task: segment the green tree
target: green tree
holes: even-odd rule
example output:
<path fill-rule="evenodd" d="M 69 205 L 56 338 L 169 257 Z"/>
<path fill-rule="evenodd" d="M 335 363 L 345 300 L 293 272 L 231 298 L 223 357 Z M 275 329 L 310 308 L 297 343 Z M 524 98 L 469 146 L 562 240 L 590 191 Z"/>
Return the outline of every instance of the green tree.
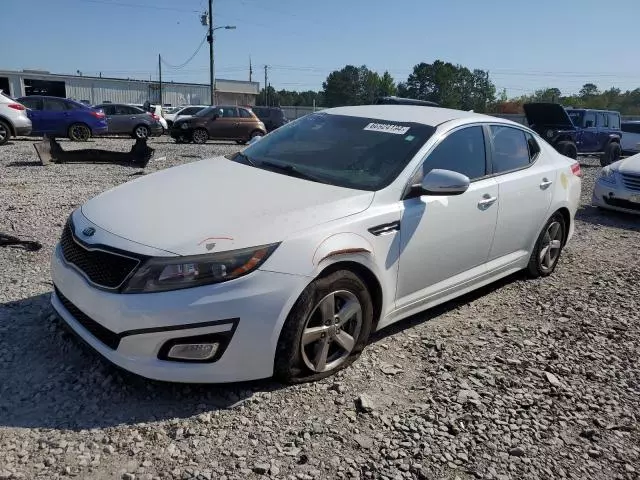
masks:
<path fill-rule="evenodd" d="M 361 94 L 360 81 L 360 68 L 351 65 L 347 65 L 342 69 L 331 72 L 323 84 L 323 92 L 325 105 L 329 107 L 347 105 L 357 105 Z"/>
<path fill-rule="evenodd" d="M 599 94 L 598 88 L 595 84 L 591 83 L 586 83 L 588 84 L 584 84 L 579 93 L 579 94 L 583 99 L 587 99 L 591 97 L 595 96 Z"/>
<path fill-rule="evenodd" d="M 393 78 L 388 71 L 385 71 L 383 75 L 381 76 L 379 80 L 377 96 L 392 96 L 397 94 L 397 88 L 395 82 Z"/>

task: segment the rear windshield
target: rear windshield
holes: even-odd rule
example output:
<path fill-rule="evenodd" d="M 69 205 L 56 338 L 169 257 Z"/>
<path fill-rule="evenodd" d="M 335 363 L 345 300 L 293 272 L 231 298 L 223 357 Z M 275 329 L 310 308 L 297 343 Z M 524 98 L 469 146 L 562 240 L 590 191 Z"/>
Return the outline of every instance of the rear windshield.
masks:
<path fill-rule="evenodd" d="M 260 168 L 262 162 L 274 163 L 281 166 L 289 166 L 316 179 L 321 182 L 354 189 L 375 191 L 387 186 L 395 179 L 435 131 L 435 127 L 423 124 L 319 113 L 314 113 L 303 117 L 276 130 L 244 150 L 244 161 Z M 234 160 L 243 161 L 243 155 L 238 155 Z"/>

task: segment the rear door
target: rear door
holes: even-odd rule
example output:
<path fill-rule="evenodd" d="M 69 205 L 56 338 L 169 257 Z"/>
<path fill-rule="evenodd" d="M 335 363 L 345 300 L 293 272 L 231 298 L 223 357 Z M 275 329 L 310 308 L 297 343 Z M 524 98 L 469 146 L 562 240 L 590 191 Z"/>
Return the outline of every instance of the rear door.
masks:
<path fill-rule="evenodd" d="M 69 127 L 73 121 L 71 109 L 67 107 L 67 103 L 63 99 L 53 98 L 44 98 L 43 101 L 42 122 L 46 133 L 63 136 L 67 134 Z"/>
<path fill-rule="evenodd" d="M 492 173 L 498 184 L 500 201 L 498 211 L 498 222 L 488 262 L 496 261 L 488 268 L 496 269 L 517 261 L 528 255 L 542 225 L 546 219 L 551 203 L 556 182 L 556 165 L 541 155 L 539 146 L 533 135 L 519 128 L 501 125 L 490 125 L 491 151 L 491 165 Z"/>
<path fill-rule="evenodd" d="M 116 124 L 114 121 L 114 116 L 115 112 L 114 105 L 99 105 L 95 108 L 102 110 L 106 117 L 107 124 L 109 133 L 117 133 L 116 128 Z"/>
<path fill-rule="evenodd" d="M 603 112 L 597 112 L 596 115 L 597 137 L 597 143 L 596 147 L 597 151 L 604 151 L 604 147 L 605 147 L 609 140 L 609 126 L 608 117 L 607 113 Z"/>
<path fill-rule="evenodd" d="M 32 134 L 37 135 L 44 134 L 44 127 L 42 115 L 43 105 L 43 101 L 41 98 L 33 97 L 25 97 L 19 100 L 27 109 L 27 114 L 28 118 L 32 121 Z"/>

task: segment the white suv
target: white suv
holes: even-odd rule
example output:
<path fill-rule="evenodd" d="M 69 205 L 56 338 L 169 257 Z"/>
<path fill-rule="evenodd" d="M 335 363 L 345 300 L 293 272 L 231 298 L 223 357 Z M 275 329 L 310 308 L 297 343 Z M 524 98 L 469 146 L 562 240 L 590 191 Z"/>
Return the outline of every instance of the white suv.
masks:
<path fill-rule="evenodd" d="M 15 136 L 30 135 L 32 128 L 31 120 L 27 117 L 27 110 L 25 106 L 15 101 L 0 90 L 0 145 L 6 144 L 11 136 Z"/>

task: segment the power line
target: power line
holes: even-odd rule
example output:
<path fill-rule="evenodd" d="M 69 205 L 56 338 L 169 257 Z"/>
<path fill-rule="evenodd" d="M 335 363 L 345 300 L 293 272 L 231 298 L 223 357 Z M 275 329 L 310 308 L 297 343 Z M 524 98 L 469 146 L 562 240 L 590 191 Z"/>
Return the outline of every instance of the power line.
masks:
<path fill-rule="evenodd" d="M 183 9 L 172 7 L 168 7 L 153 5 L 139 4 L 135 3 L 115 2 L 104 0 L 80 0 L 87 3 L 91 3 L 102 4 L 113 6 L 135 8 L 144 8 L 158 10 L 176 11 L 181 12 L 199 13 L 197 10 Z"/>
<path fill-rule="evenodd" d="M 200 50 L 206 41 L 208 36 L 204 36 L 201 42 L 195 51 L 186 61 L 179 65 L 175 66 L 170 64 L 163 60 L 162 59 L 162 63 L 163 63 L 170 68 L 175 69 L 180 69 L 187 65 L 188 63 L 192 61 L 194 57 L 198 54 Z"/>

